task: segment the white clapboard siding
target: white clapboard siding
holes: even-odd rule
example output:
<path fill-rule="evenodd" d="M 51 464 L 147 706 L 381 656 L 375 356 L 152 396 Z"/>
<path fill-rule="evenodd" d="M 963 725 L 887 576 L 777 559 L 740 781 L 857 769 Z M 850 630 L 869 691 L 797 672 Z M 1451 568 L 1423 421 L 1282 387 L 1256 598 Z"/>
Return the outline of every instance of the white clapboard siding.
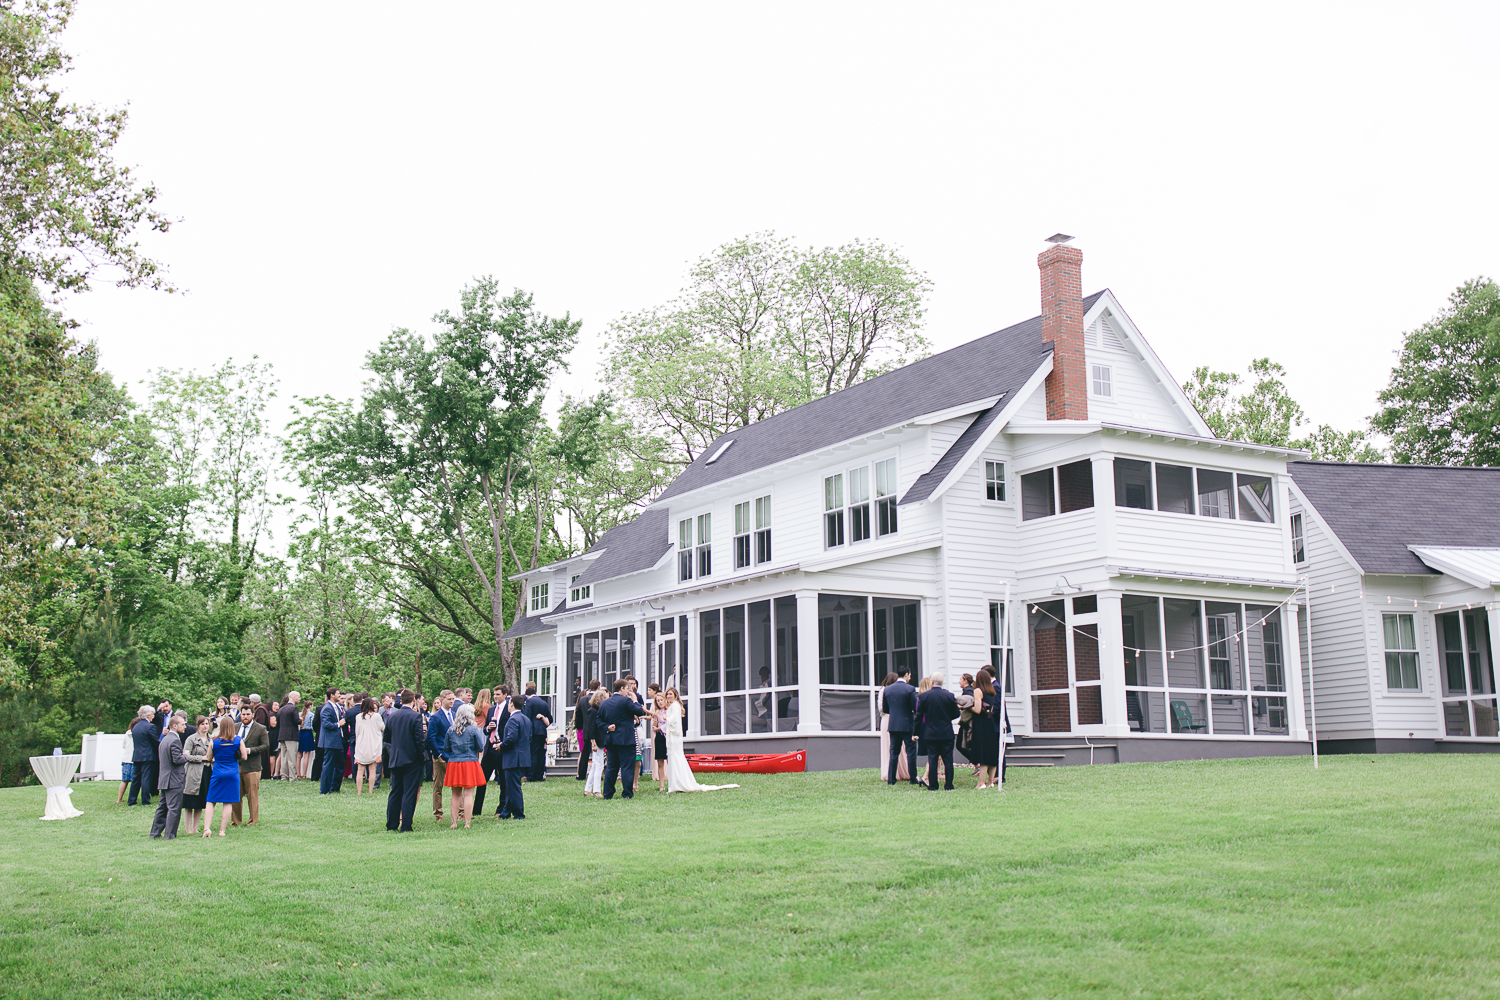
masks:
<path fill-rule="evenodd" d="M 1377 738 L 1436 738 L 1443 735 L 1438 668 L 1440 664 L 1434 613 L 1431 609 L 1413 605 L 1414 600 L 1420 602 L 1424 596 L 1422 581 L 1399 577 L 1376 576 L 1365 576 L 1363 605 L 1370 687 L 1373 701 L 1373 735 Z M 1386 613 L 1413 614 L 1418 644 L 1418 662 L 1421 691 L 1388 690 L 1385 669 L 1384 617 Z"/>
<path fill-rule="evenodd" d="M 1188 417 L 1182 412 L 1173 393 L 1160 383 L 1136 351 L 1125 344 L 1113 323 L 1106 316 L 1091 326 L 1092 340 L 1087 337 L 1085 346 L 1086 376 L 1089 381 L 1089 416 L 1091 420 L 1184 433 L 1194 433 Z M 1092 364 L 1109 365 L 1112 371 L 1112 394 L 1107 399 L 1093 394 Z"/>
<path fill-rule="evenodd" d="M 1369 656 L 1359 573 L 1347 562 L 1314 516 L 1304 516 L 1304 536 L 1308 559 L 1306 570 L 1311 581 L 1312 655 L 1316 696 L 1318 738 L 1369 738 L 1372 728 Z M 1303 663 L 1307 663 L 1308 652 L 1305 633 L 1303 637 Z M 1294 498 L 1291 513 L 1304 512 Z M 1312 697 L 1308 685 L 1304 684 L 1304 702 Z"/>
<path fill-rule="evenodd" d="M 1097 564 L 1102 560 L 1096 528 L 1096 509 L 1090 508 L 1022 522 L 1017 528 L 1017 573 L 1022 576 L 1060 572 L 1081 564 Z"/>
<path fill-rule="evenodd" d="M 1174 571 L 1259 578 L 1285 577 L 1286 573 L 1285 540 L 1279 525 L 1119 507 L 1115 507 L 1115 544 L 1112 559 L 1117 565 Z"/>

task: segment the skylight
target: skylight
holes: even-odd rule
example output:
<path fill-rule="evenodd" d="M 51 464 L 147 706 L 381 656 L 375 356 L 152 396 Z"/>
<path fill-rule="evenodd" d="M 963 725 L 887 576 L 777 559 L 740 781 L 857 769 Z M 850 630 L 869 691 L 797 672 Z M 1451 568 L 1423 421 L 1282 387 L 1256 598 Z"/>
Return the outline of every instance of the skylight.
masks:
<path fill-rule="evenodd" d="M 721 458 L 734 442 L 733 438 L 722 443 L 706 461 L 704 465 L 709 465 L 713 464 Z"/>

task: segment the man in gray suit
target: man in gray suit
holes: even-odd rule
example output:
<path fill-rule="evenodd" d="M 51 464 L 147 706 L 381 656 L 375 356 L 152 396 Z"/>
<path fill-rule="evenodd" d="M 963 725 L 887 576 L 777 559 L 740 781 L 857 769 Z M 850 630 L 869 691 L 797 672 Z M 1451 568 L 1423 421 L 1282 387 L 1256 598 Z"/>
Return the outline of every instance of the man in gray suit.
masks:
<path fill-rule="evenodd" d="M 185 728 L 185 718 L 181 714 L 170 716 L 168 732 L 161 738 L 158 748 L 159 800 L 150 833 L 151 838 L 163 837 L 167 840 L 176 839 L 180 818 L 185 780 L 185 766 L 186 760 L 182 751 L 182 741 Z"/>

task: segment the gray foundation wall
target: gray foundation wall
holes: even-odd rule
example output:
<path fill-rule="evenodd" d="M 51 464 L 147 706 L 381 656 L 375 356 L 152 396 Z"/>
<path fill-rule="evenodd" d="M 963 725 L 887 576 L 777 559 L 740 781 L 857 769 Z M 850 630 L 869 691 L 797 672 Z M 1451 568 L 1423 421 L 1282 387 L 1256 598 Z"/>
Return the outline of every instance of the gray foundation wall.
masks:
<path fill-rule="evenodd" d="M 1433 753 L 1500 753 L 1500 742 L 1491 743 L 1450 741 L 1437 739 L 1404 739 L 1369 738 L 1357 739 L 1321 740 L 1317 743 L 1321 754 Z"/>

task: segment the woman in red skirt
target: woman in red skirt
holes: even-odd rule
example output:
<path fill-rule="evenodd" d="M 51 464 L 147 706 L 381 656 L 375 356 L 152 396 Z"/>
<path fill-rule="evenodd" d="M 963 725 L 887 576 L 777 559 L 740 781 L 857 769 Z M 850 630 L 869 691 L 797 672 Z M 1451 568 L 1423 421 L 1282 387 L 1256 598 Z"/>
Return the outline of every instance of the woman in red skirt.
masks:
<path fill-rule="evenodd" d="M 452 789 L 454 817 L 449 829 L 456 828 L 461 818 L 465 828 L 470 828 L 476 787 L 486 784 L 480 762 L 484 744 L 484 733 L 475 723 L 475 712 L 472 704 L 464 704 L 457 710 L 455 722 L 448 734 L 446 751 L 447 765 L 444 786 Z"/>

